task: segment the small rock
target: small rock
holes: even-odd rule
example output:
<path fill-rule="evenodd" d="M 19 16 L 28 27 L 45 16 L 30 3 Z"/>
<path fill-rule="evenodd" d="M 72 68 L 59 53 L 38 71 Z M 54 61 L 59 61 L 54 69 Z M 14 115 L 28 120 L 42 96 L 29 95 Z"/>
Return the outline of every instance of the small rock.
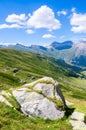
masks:
<path fill-rule="evenodd" d="M 84 121 L 84 114 L 79 112 L 73 112 L 72 116 L 71 114 L 71 119 L 80 121 Z"/>
<path fill-rule="evenodd" d="M 84 114 L 79 112 L 73 112 L 73 114 L 71 116 L 71 120 L 69 121 L 72 126 L 73 126 L 73 130 L 86 130 L 86 124 L 84 122 Z"/>
<path fill-rule="evenodd" d="M 26 80 L 24 79 L 20 79 L 20 83 L 21 83 L 25 84 L 26 82 Z"/>
<path fill-rule="evenodd" d="M 73 130 L 86 130 L 86 126 L 84 122 L 81 121 L 71 120 L 69 121 L 72 126 L 73 126 Z"/>
<path fill-rule="evenodd" d="M 14 68 L 13 72 L 16 73 L 20 70 L 18 68 Z"/>
<path fill-rule="evenodd" d="M 31 76 L 30 79 L 30 80 L 34 80 L 35 78 L 35 76 Z"/>

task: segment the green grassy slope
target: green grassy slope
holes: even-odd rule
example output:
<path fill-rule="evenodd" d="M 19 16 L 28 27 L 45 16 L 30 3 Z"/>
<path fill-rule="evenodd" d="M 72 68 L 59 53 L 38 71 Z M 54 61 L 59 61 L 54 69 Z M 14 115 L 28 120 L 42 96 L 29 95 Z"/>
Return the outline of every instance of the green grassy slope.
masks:
<path fill-rule="evenodd" d="M 73 97 L 74 94 L 76 98 L 79 98 L 81 96 L 82 99 L 86 99 L 86 97 L 84 95 L 86 94 L 84 90 L 85 88 L 86 90 L 86 80 L 84 79 L 78 78 L 74 78 L 77 77 L 76 73 L 65 68 L 60 66 L 59 62 L 55 61 L 55 59 L 49 58 L 43 55 L 42 56 L 31 53 L 26 52 L 22 52 L 14 50 L 8 49 L 0 49 L 0 90 L 5 89 L 7 89 L 20 86 L 26 82 L 27 83 L 32 82 L 32 81 L 45 76 L 53 77 L 54 78 L 62 84 L 62 88 L 67 95 L 67 92 L 71 91 L 72 94 L 68 94 L 68 95 Z M 16 74 L 13 72 L 15 68 L 18 68 L 19 71 Z M 74 77 L 71 77 L 71 75 L 74 75 Z M 24 81 L 24 83 L 19 81 Z M 79 96 L 78 94 L 79 92 Z M 33 77 L 35 78 L 32 78 Z"/>
<path fill-rule="evenodd" d="M 84 79 L 72 77 L 68 74 L 71 72 L 72 74 L 72 71 L 68 70 L 63 67 L 60 66 L 54 59 L 43 56 L 45 55 L 42 56 L 31 53 L 27 53 L 9 49 L 0 49 L 0 91 L 5 90 L 7 90 L 11 88 L 19 87 L 25 83 L 26 82 L 27 83 L 32 82 L 32 81 L 42 77 L 47 76 L 55 78 L 56 80 L 60 82 L 63 93 L 68 100 L 75 103 L 74 104 L 72 107 L 73 107 L 77 110 L 85 113 L 86 115 L 86 80 Z M 0 104 L 0 129 L 3 130 L 7 129 L 12 130 L 18 130 L 16 129 L 23 130 L 45 130 L 58 130 L 71 130 L 71 128 L 69 124 L 68 123 L 68 119 L 62 119 L 58 121 L 54 121 L 44 120 L 37 118 L 38 119 L 29 118 L 21 114 L 20 112 L 6 106 L 5 104 L 1 103 Z M 16 68 L 18 68 L 19 71 L 16 74 L 12 71 Z M 22 84 L 20 81 L 21 79 L 25 81 Z"/>
<path fill-rule="evenodd" d="M 8 49 L 0 49 L 0 82 L 1 90 L 2 88 L 4 89 L 8 87 L 8 88 L 13 86 L 14 87 L 20 85 L 21 85 L 20 80 L 20 79 L 24 79 L 26 82 L 30 82 L 31 76 L 35 76 L 35 78 L 43 77 L 44 76 L 48 76 L 53 77 L 57 79 L 61 76 L 63 77 L 65 75 L 69 73 L 70 72 L 53 61 L 52 60 L 52 59 L 47 57 L 34 54 L 30 53 L 25 53 L 14 50 Z M 16 74 L 13 72 L 16 67 L 19 71 Z"/>

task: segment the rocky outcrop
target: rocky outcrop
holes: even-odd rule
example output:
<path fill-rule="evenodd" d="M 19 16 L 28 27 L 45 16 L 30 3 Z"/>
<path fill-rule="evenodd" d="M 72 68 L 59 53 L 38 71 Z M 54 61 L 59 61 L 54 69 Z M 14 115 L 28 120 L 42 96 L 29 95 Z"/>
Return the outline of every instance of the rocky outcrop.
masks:
<path fill-rule="evenodd" d="M 29 84 L 25 84 L 24 87 L 31 87 L 31 85 L 34 89 L 35 90 L 41 90 L 43 94 L 44 94 L 48 97 L 56 97 L 57 99 L 62 101 L 64 105 L 65 109 L 67 107 L 66 104 L 66 102 L 62 93 L 60 87 L 59 83 L 57 81 L 50 77 L 46 77 L 42 78 Z M 53 96 L 50 96 L 51 95 Z"/>
<path fill-rule="evenodd" d="M 60 87 L 58 83 L 58 82 L 53 79 L 49 77 L 45 77 L 29 84 L 26 84 L 23 86 L 24 87 L 13 91 L 13 95 L 19 103 L 21 107 L 22 112 L 27 115 L 30 116 L 37 117 L 35 116 L 40 117 L 41 117 L 45 119 L 49 119 L 53 120 L 61 118 L 64 116 L 64 111 L 60 110 L 62 109 L 58 107 L 60 106 L 58 105 L 54 102 L 54 98 L 56 101 L 56 91 L 57 93 L 57 97 L 61 97 L 59 98 L 57 98 L 57 102 L 60 99 L 60 101 L 62 101 L 64 107 L 66 107 L 66 105 L 64 97 L 62 94 L 61 89 L 60 91 Z"/>

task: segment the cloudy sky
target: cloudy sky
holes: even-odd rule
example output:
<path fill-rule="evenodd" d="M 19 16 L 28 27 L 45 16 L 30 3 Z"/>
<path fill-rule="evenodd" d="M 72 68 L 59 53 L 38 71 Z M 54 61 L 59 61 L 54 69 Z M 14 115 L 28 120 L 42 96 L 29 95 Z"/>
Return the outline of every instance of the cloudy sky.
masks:
<path fill-rule="evenodd" d="M 38 44 L 45 45 L 52 43 L 54 41 L 60 41 L 70 40 L 77 41 L 81 39 L 86 39 L 86 1 L 84 0 L 59 0 L 61 1 L 55 0 L 0 0 L 0 44 L 11 44 L 20 43 L 24 45 Z"/>

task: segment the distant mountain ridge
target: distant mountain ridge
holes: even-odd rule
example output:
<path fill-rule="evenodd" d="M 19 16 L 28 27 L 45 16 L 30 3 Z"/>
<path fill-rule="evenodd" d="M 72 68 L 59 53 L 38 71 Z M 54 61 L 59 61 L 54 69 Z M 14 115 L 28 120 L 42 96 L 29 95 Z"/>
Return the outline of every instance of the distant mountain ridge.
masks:
<path fill-rule="evenodd" d="M 72 47 L 73 43 L 72 41 L 66 41 L 61 43 L 54 41 L 56 42 L 53 42 L 50 46 L 58 50 L 69 49 Z"/>
<path fill-rule="evenodd" d="M 6 46 L 4 45 L 0 45 L 0 48 L 9 48 L 22 51 L 28 52 L 32 52 L 38 54 L 44 54 L 48 56 L 53 57 L 57 59 L 61 59 L 70 64 L 76 65 L 77 66 L 86 67 L 86 41 L 82 41 L 84 40 L 80 41 L 76 43 L 75 43 L 71 41 L 65 41 L 61 43 L 60 42 L 56 42 L 56 41 L 52 43 L 48 46 L 37 45 L 25 46 L 18 43 L 15 45 L 10 45 Z"/>

